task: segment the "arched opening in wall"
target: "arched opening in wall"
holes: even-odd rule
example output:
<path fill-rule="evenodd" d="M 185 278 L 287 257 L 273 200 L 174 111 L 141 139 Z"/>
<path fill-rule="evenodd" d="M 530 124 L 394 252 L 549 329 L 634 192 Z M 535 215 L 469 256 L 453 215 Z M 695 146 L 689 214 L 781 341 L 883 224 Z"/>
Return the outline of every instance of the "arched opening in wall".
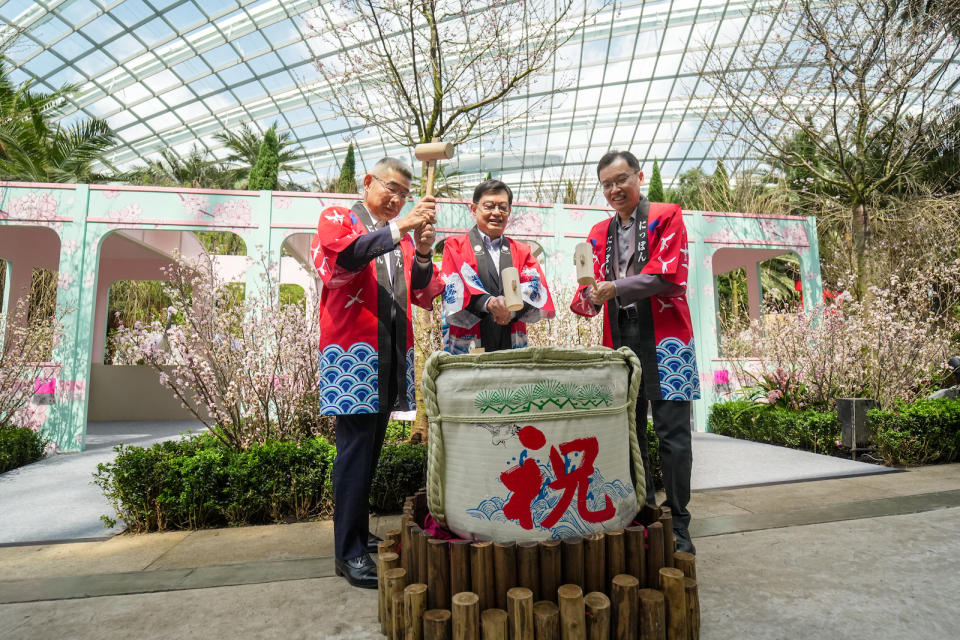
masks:
<path fill-rule="evenodd" d="M 280 300 L 285 303 L 292 302 L 302 302 L 307 313 L 312 313 L 319 298 L 322 283 L 314 263 L 311 248 L 313 233 L 295 233 L 288 236 L 284 241 L 281 252 L 280 275 Z"/>
<path fill-rule="evenodd" d="M 794 253 L 776 249 L 752 249 L 731 247 L 717 249 L 713 256 L 713 266 L 718 353 L 722 357 L 755 357 L 755 346 L 750 337 L 750 328 L 752 321 L 766 326 L 771 319 L 771 314 L 795 311 L 800 300 L 800 293 L 797 289 L 801 271 L 799 257 Z"/>
<path fill-rule="evenodd" d="M 725 352 L 730 350 L 731 342 L 739 339 L 743 332 L 749 328 L 750 320 L 749 297 L 746 268 L 740 267 L 716 275 L 716 310 L 719 354 L 724 355 L 732 355 Z"/>
<path fill-rule="evenodd" d="M 760 283 L 763 295 L 762 300 L 764 318 L 770 314 L 796 312 L 802 300 L 802 283 L 800 259 L 797 254 L 791 252 L 759 262 Z"/>
<path fill-rule="evenodd" d="M 232 232 L 224 231 L 199 231 L 193 233 L 197 238 L 206 251 L 212 255 L 239 256 L 247 256 L 247 251 L 245 241 L 238 235 Z"/>
<path fill-rule="evenodd" d="M 127 329 L 134 329 L 137 325 L 146 326 L 156 321 L 165 327 L 167 322 L 167 309 L 171 306 L 171 301 L 160 280 L 120 280 L 110 284 L 107 299 L 107 334 L 103 363 L 109 365 L 126 365 L 143 364 L 137 342 Z M 155 339 L 160 340 L 161 336 L 159 332 L 148 331 L 156 334 Z"/>
<path fill-rule="evenodd" d="M 0 287 L 3 291 L 0 297 L 0 310 L 6 309 L 4 323 L 6 330 L 0 338 L 5 342 L 13 325 L 31 327 L 30 334 L 40 336 L 37 351 L 30 356 L 37 361 L 50 361 L 52 356 L 53 322 L 56 318 L 57 290 L 59 280 L 60 238 L 56 231 L 47 227 L 10 225 L 3 227 L 0 236 L 0 262 L 3 266 L 3 273 L 0 277 Z M 19 307 L 21 300 L 24 306 L 22 315 Z"/>

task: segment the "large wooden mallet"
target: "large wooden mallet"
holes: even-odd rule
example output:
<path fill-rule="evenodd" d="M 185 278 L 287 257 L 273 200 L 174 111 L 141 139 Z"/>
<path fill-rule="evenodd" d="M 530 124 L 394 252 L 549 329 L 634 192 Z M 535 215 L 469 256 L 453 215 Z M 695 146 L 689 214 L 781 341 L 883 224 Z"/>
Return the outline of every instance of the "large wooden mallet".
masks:
<path fill-rule="evenodd" d="M 415 157 L 419 160 L 427 163 L 427 173 L 423 195 L 433 195 L 436 161 L 442 159 L 449 159 L 453 157 L 454 153 L 454 147 L 453 143 L 437 142 L 417 144 L 414 149 Z"/>

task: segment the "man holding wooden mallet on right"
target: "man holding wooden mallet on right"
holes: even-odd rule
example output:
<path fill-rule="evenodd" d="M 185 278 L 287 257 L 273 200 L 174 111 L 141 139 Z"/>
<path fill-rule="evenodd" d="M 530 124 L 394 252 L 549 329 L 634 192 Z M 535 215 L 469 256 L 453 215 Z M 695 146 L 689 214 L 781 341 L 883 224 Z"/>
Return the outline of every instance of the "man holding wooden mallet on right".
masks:
<path fill-rule="evenodd" d="M 610 151 L 598 161 L 598 176 L 605 198 L 618 215 L 594 225 L 589 234 L 596 283 L 579 287 L 570 306 L 579 315 L 594 316 L 603 311 L 603 345 L 614 348 L 629 346 L 641 361 L 643 376 L 637 402 L 637 434 L 646 474 L 646 503 L 657 503 L 648 457 L 646 427 L 648 400 L 652 407 L 654 427 L 659 438 L 667 506 L 671 509 L 678 551 L 696 553 L 688 531 L 690 516 L 688 509 L 692 463 L 691 402 L 700 396 L 692 327 L 689 309 L 685 297 L 689 256 L 681 208 L 676 204 L 650 203 L 640 191 L 643 175 L 637 158 L 628 151 Z"/>

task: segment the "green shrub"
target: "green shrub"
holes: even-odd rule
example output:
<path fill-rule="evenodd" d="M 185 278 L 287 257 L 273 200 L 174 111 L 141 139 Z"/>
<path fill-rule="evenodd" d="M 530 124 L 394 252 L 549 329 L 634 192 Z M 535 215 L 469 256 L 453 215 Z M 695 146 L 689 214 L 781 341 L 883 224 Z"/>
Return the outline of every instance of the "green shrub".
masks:
<path fill-rule="evenodd" d="M 663 489 L 663 478 L 662 461 L 659 449 L 659 439 L 654 429 L 652 421 L 648 420 L 647 428 L 648 458 L 651 468 L 655 489 Z"/>
<path fill-rule="evenodd" d="M 208 434 L 183 440 L 159 443 L 147 448 L 121 445 L 115 448 L 117 455 L 114 461 L 98 465 L 95 481 L 110 502 L 118 518 L 123 519 L 132 531 L 141 532 L 169 529 L 187 529 L 300 520 L 329 513 L 332 502 L 332 486 L 330 478 L 335 449 L 321 438 L 308 439 L 299 444 L 270 441 L 239 452 L 227 448 Z M 115 520 L 104 516 L 108 525 Z"/>
<path fill-rule="evenodd" d="M 307 439 L 299 444 L 272 441 L 238 452 L 227 448 L 214 438 L 206 434 L 178 441 L 161 442 L 148 448 L 121 445 L 115 448 L 117 455 L 113 462 L 100 464 L 94 478 L 119 518 L 134 532 L 257 524 L 307 519 L 331 513 L 333 504 L 332 467 L 337 450 L 322 438 Z M 371 492 L 371 506 L 380 511 L 400 510 L 404 498 L 426 484 L 426 446 L 406 443 L 387 443 L 383 449 Z M 108 526 L 116 523 L 112 517 L 103 516 Z"/>
<path fill-rule="evenodd" d="M 939 399 L 935 400 L 921 400 L 908 404 L 901 404 L 890 410 L 875 409 L 868 412 L 867 417 L 878 455 L 889 465 L 915 465 L 931 463 L 949 463 L 960 459 L 960 400 Z"/>
<path fill-rule="evenodd" d="M 840 438 L 840 424 L 835 412 L 826 412 L 813 410 L 795 411 L 782 407 L 748 401 L 739 400 L 729 402 L 715 403 L 711 408 L 708 425 L 711 432 L 721 435 L 821 453 L 834 453 L 837 449 L 837 442 Z"/>
<path fill-rule="evenodd" d="M 370 504 L 375 510 L 383 512 L 399 511 L 402 507 L 405 498 L 412 495 L 426 484 L 427 456 L 427 445 L 404 443 L 384 444 L 377 467 L 376 474 L 372 482 Z"/>
<path fill-rule="evenodd" d="M 0 473 L 2 473 L 39 460 L 43 457 L 45 448 L 48 442 L 40 433 L 27 428 L 6 426 L 0 428 Z"/>

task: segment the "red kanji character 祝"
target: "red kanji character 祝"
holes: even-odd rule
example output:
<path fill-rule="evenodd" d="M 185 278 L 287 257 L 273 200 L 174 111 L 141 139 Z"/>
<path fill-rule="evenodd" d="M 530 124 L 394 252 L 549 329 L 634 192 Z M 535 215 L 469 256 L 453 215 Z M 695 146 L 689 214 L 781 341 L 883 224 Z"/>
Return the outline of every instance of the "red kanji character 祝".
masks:
<path fill-rule="evenodd" d="M 557 524 L 571 503 L 575 492 L 577 496 L 577 511 L 586 522 L 597 523 L 613 518 L 617 510 L 608 496 L 604 495 L 605 507 L 598 511 L 589 511 L 586 502 L 589 486 L 589 480 L 594 471 L 593 465 L 598 453 L 598 440 L 594 437 L 577 439 L 560 445 L 560 451 L 551 446 L 550 459 L 556 480 L 549 484 L 549 488 L 563 491 L 561 498 L 549 515 L 542 521 L 541 526 L 548 529 Z M 575 451 L 581 452 L 581 465 L 567 474 L 562 456 L 564 456 Z"/>

